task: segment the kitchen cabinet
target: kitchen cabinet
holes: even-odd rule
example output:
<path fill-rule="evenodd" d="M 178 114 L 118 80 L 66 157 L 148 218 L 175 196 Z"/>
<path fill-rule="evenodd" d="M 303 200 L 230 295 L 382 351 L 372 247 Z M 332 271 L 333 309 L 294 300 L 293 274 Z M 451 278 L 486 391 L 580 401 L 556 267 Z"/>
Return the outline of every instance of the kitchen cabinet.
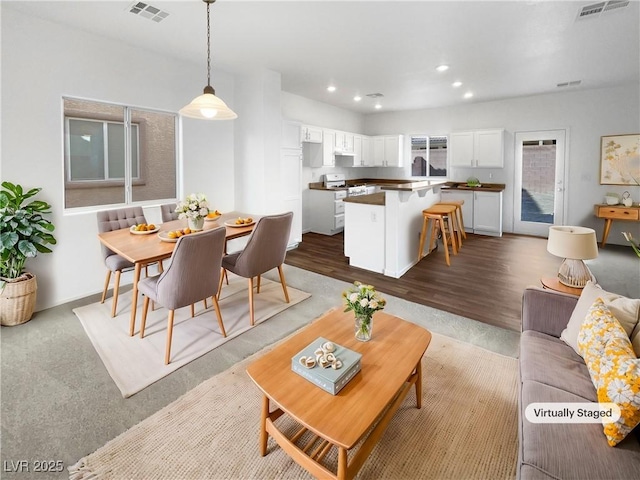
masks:
<path fill-rule="evenodd" d="M 309 198 L 311 207 L 309 213 L 309 220 L 311 232 L 327 235 L 333 235 L 344 230 L 344 210 L 345 206 L 343 200 L 347 195 L 347 190 L 335 190 L 309 189 Z"/>
<path fill-rule="evenodd" d="M 502 236 L 502 192 L 494 192 L 474 191 L 473 210 L 473 233 L 494 236 Z"/>
<path fill-rule="evenodd" d="M 441 201 L 444 202 L 455 200 L 460 201 L 461 199 L 465 203 L 461 206 L 465 232 L 469 233 L 473 233 L 474 219 L 474 196 L 472 191 L 467 191 L 455 189 L 441 189 Z"/>
<path fill-rule="evenodd" d="M 318 144 L 322 143 L 323 136 L 323 132 L 322 128 L 306 125 L 301 126 L 301 132 L 300 139 L 301 137 L 301 142 L 314 143 Z"/>
<path fill-rule="evenodd" d="M 402 166 L 403 135 L 387 135 L 385 136 L 376 136 L 372 138 L 373 166 L 398 167 Z"/>
<path fill-rule="evenodd" d="M 491 236 L 502 236 L 502 192 L 492 192 L 450 189 L 441 189 L 441 201 L 445 202 L 449 200 L 464 200 L 462 207 L 463 220 L 465 232 Z"/>
<path fill-rule="evenodd" d="M 280 153 L 280 183 L 279 193 L 281 196 L 282 210 L 294 212 L 288 245 L 291 249 L 295 247 L 302 241 L 302 150 L 300 143 L 300 124 L 292 121 L 283 121 L 282 128 L 282 139 Z"/>
<path fill-rule="evenodd" d="M 335 166 L 335 153 L 334 155 L 335 131 L 323 130 L 322 135 L 322 142 L 318 144 L 317 143 L 303 142 L 303 151 L 304 159 L 308 162 L 311 167 L 331 167 Z"/>
<path fill-rule="evenodd" d="M 335 134 L 334 143 L 335 153 L 354 153 L 354 134 L 346 132 L 337 131 L 333 133 Z"/>
<path fill-rule="evenodd" d="M 353 160 L 351 166 L 357 167 L 368 166 L 373 166 L 373 161 L 371 153 L 371 141 L 369 137 L 365 136 L 358 135 L 354 135 L 353 154 Z"/>
<path fill-rule="evenodd" d="M 450 135 L 449 143 L 450 155 L 450 165 L 454 167 L 497 168 L 502 168 L 504 165 L 504 129 L 493 129 L 491 130 L 483 130 L 464 132 L 455 132 Z"/>

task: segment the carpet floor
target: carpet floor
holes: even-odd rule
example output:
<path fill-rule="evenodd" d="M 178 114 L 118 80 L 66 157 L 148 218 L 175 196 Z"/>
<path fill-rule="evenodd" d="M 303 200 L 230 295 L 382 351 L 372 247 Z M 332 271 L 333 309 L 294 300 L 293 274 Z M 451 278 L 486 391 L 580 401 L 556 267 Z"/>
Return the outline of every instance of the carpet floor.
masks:
<path fill-rule="evenodd" d="M 119 314 L 114 318 L 110 317 L 111 299 L 103 304 L 96 303 L 74 309 L 75 313 L 109 373 L 125 398 L 136 393 L 181 367 L 250 329 L 247 283 L 246 279 L 229 274 L 229 284 L 222 288 L 219 304 L 227 336 L 222 336 L 210 298 L 207 309 L 201 301 L 195 307 L 195 317 L 191 317 L 189 306 L 176 310 L 174 323 L 170 365 L 164 365 L 164 356 L 167 333 L 167 312 L 165 308 L 149 309 L 144 339 L 138 337 L 142 309 L 139 302 L 135 336 L 129 337 L 129 327 L 131 294 L 120 295 L 118 306 Z M 288 287 L 290 302 L 285 303 L 281 284 L 263 278 L 260 294 L 254 294 L 255 323 L 259 324 L 292 306 L 308 298 L 310 294 Z"/>
<path fill-rule="evenodd" d="M 515 475 L 517 452 L 517 360 L 491 352 L 470 344 L 435 334 L 423 360 L 423 407 L 415 409 L 415 395 L 410 393 L 358 474 L 359 479 L 383 478 L 396 479 L 512 479 Z M 309 474 L 295 463 L 270 439 L 266 457 L 260 457 L 258 443 L 261 393 L 245 373 L 246 366 L 271 346 L 202 383 L 172 403 L 123 433 L 69 468 L 70 479 L 188 479 L 310 478 Z M 284 416 L 277 421 L 291 421 Z M 332 454 L 326 460 L 332 463 Z"/>

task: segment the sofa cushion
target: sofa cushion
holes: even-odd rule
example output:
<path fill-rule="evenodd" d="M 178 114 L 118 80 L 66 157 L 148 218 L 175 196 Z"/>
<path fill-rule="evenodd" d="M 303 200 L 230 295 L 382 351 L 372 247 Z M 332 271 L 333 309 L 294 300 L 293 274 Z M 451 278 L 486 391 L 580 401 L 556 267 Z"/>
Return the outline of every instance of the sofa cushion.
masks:
<path fill-rule="evenodd" d="M 625 479 L 640 478 L 640 444 L 634 434 L 630 435 L 614 449 L 609 447 L 602 437 L 602 425 L 597 423 L 579 424 L 559 424 L 531 423 L 524 416 L 524 409 L 532 402 L 586 402 L 583 398 L 558 388 L 532 381 L 523 381 L 521 386 L 520 449 L 519 455 L 521 460 L 520 479 L 538 479 L 547 476 L 556 479 Z"/>
<path fill-rule="evenodd" d="M 631 337 L 640 319 L 640 299 L 632 299 L 616 294 L 605 291 L 598 286 L 589 281 L 584 288 L 580 296 L 566 328 L 562 332 L 560 338 L 573 348 L 576 353 L 581 354 L 578 350 L 577 341 L 578 333 L 589 309 L 598 297 L 602 298 L 608 307 L 623 327 L 628 336 Z"/>
<path fill-rule="evenodd" d="M 621 416 L 616 422 L 604 424 L 604 431 L 609 445 L 615 446 L 631 432 L 640 422 L 640 360 L 636 356 L 626 332 L 601 299 L 599 297 L 589 310 L 578 335 L 578 347 L 584 358 L 598 395 L 598 401 L 602 403 L 609 402 L 617 404 L 621 411 Z"/>
<path fill-rule="evenodd" d="M 523 381 L 530 380 L 568 391 L 589 401 L 597 401 L 596 390 L 590 378 L 588 370 L 583 359 L 561 340 L 556 337 L 535 331 L 528 330 L 521 333 L 520 350 L 520 376 Z"/>

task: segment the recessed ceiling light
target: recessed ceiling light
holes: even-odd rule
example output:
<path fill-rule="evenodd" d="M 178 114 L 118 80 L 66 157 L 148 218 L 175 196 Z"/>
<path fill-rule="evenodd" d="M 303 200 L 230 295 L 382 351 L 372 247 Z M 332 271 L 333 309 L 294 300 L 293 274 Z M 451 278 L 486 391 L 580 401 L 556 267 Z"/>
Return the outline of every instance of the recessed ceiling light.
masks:
<path fill-rule="evenodd" d="M 357 102 L 361 101 L 362 97 L 358 95 L 357 95 L 355 96 L 354 96 L 353 100 Z"/>
<path fill-rule="evenodd" d="M 331 92 L 335 92 L 336 91 L 336 87 L 332 85 L 331 85 L 327 87 L 327 91 Z"/>
<path fill-rule="evenodd" d="M 472 98 L 474 96 L 473 92 L 469 92 L 471 91 L 464 93 L 464 97 L 465 99 Z"/>
<path fill-rule="evenodd" d="M 375 105 L 375 109 L 380 109 L 382 108 L 381 103 L 380 105 L 379 103 Z"/>
<path fill-rule="evenodd" d="M 444 65 L 440 65 L 435 69 L 439 72 L 443 72 L 448 70 L 450 66 L 442 64 Z"/>
<path fill-rule="evenodd" d="M 462 82 L 458 81 L 456 81 L 452 83 L 452 85 L 454 88 L 458 88 L 458 87 L 462 86 Z"/>

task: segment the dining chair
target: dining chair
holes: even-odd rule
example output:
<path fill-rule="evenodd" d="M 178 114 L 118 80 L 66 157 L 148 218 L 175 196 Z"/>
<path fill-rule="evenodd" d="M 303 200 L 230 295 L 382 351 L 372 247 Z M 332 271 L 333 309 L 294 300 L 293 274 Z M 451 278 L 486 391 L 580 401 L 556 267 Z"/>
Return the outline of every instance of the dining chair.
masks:
<path fill-rule="evenodd" d="M 265 216 L 259 219 L 243 250 L 226 255 L 222 258 L 222 268 L 243 277 L 248 279 L 250 316 L 250 324 L 254 326 L 254 309 L 253 278 L 257 276 L 257 284 L 256 293 L 260 294 L 260 281 L 261 275 L 272 269 L 277 267 L 286 303 L 290 303 L 282 265 L 285 258 L 293 216 L 293 211 L 284 214 Z M 222 286 L 222 276 L 220 282 L 219 292 Z"/>
<path fill-rule="evenodd" d="M 161 205 L 161 213 L 162 223 L 172 221 L 178 219 L 179 214 L 175 212 L 177 204 L 173 203 L 171 204 L 165 204 Z"/>
<path fill-rule="evenodd" d="M 102 233 L 130 227 L 138 224 L 147 223 L 144 214 L 142 207 L 130 207 L 126 208 L 97 212 L 98 232 Z M 104 261 L 107 268 L 107 273 L 102 294 L 101 303 L 105 302 L 106 297 L 110 282 L 112 272 L 115 272 L 112 309 L 111 316 L 115 318 L 119 290 L 120 278 L 122 271 L 131 270 L 135 265 L 101 244 Z"/>
<path fill-rule="evenodd" d="M 140 339 L 144 337 L 149 300 L 168 309 L 167 337 L 165 355 L 165 364 L 169 364 L 170 360 L 171 347 L 175 309 L 191 305 L 191 316 L 194 316 L 193 303 L 211 296 L 222 336 L 226 338 L 226 332 L 224 327 L 217 297 L 221 275 L 221 268 L 226 232 L 225 226 L 179 237 L 172 255 L 170 265 L 160 274 L 140 280 L 137 287 L 144 297 L 140 335 Z"/>

